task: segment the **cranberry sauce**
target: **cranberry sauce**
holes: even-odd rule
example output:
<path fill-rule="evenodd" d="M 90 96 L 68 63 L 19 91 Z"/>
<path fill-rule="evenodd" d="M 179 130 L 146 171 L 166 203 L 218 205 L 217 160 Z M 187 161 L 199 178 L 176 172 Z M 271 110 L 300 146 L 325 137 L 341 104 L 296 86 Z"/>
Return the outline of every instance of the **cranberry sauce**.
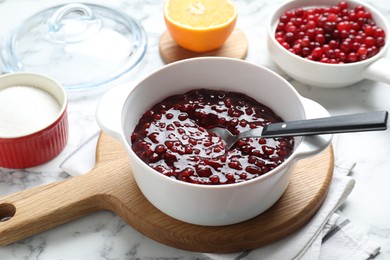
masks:
<path fill-rule="evenodd" d="M 363 5 L 358 5 L 354 8 L 350 8 L 347 2 L 341 1 L 336 5 L 325 7 L 318 7 L 305 9 L 299 8 L 285 12 L 280 18 L 276 29 L 275 38 L 280 44 L 293 53 L 307 59 L 324 63 L 338 64 L 339 63 L 350 63 L 365 60 L 377 54 L 385 44 L 385 31 L 377 25 L 372 18 L 372 14 Z"/>
<path fill-rule="evenodd" d="M 231 150 L 227 151 L 221 138 L 214 133 L 206 130 L 216 126 L 226 128 L 234 134 L 253 128 L 260 128 L 267 124 L 282 121 L 272 110 L 249 97 L 241 93 L 201 89 L 196 89 L 183 94 L 171 96 L 156 104 L 142 116 L 131 137 L 132 148 L 137 155 L 152 168 L 165 175 L 186 182 L 204 184 L 219 184 L 236 183 L 255 178 L 275 168 L 291 155 L 294 144 L 294 139 L 290 137 L 278 138 L 246 138 L 239 140 Z"/>

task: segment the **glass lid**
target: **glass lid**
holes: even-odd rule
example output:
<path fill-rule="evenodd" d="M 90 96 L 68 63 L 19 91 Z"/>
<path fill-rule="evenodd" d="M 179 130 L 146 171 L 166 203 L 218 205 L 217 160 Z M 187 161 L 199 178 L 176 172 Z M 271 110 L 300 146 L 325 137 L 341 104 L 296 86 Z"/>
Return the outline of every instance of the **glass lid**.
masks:
<path fill-rule="evenodd" d="M 67 90 L 86 89 L 109 83 L 131 70 L 144 57 L 147 46 L 147 38 L 143 27 L 134 19 L 122 12 L 109 7 L 90 4 L 73 3 L 71 4 L 55 6 L 40 12 L 29 18 L 3 41 L 2 60 L 5 72 L 11 72 L 26 71 L 47 74 L 62 83 Z"/>

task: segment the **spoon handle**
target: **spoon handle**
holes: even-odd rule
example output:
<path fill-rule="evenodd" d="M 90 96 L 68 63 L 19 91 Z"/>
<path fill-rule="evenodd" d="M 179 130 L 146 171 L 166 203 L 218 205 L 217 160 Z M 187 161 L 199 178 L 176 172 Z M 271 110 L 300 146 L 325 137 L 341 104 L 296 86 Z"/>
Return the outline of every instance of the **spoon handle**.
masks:
<path fill-rule="evenodd" d="M 387 125 L 388 111 L 377 111 L 375 112 L 370 112 L 348 115 L 335 116 L 315 119 L 293 121 L 269 124 L 263 128 L 262 137 L 298 136 L 339 133 L 353 132 L 387 130 Z"/>

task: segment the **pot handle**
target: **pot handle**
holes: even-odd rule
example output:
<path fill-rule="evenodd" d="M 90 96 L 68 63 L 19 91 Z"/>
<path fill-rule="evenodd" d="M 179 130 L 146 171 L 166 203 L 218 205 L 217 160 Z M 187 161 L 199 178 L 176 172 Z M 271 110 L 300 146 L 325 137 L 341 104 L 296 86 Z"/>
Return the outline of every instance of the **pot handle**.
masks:
<path fill-rule="evenodd" d="M 385 58 L 381 58 L 372 63 L 362 72 L 362 76 L 366 79 L 368 79 L 376 81 L 380 81 L 385 83 L 390 84 L 390 73 L 388 69 L 390 66 L 390 60 Z"/>
<path fill-rule="evenodd" d="M 122 110 L 125 102 L 128 96 L 132 89 L 129 84 L 124 83 L 116 86 L 111 89 L 104 94 L 99 103 L 96 110 L 96 118 L 98 123 L 102 130 L 111 136 L 117 139 L 120 139 L 122 126 Z"/>
<path fill-rule="evenodd" d="M 298 148 L 295 154 L 295 159 L 298 160 L 314 155 L 319 153 L 329 146 L 332 140 L 333 136 L 334 135 L 328 134 L 324 135 L 304 136 L 301 143 Z M 307 119 L 317 118 L 324 117 L 329 117 L 330 115 L 328 111 L 322 106 L 318 103 L 312 100 L 302 97 L 301 98 L 304 107 Z"/>

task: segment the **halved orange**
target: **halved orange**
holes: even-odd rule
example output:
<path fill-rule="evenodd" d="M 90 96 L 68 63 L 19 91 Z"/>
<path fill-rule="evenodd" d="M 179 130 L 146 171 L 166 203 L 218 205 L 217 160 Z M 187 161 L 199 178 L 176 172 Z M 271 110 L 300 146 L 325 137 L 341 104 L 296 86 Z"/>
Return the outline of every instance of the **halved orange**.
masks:
<path fill-rule="evenodd" d="M 237 18 L 237 11 L 233 3 L 228 0 L 166 0 L 164 4 L 164 17 L 167 28 L 174 41 L 180 46 L 186 49 L 197 52 L 204 52 L 219 48 L 228 38 L 234 29 Z"/>

